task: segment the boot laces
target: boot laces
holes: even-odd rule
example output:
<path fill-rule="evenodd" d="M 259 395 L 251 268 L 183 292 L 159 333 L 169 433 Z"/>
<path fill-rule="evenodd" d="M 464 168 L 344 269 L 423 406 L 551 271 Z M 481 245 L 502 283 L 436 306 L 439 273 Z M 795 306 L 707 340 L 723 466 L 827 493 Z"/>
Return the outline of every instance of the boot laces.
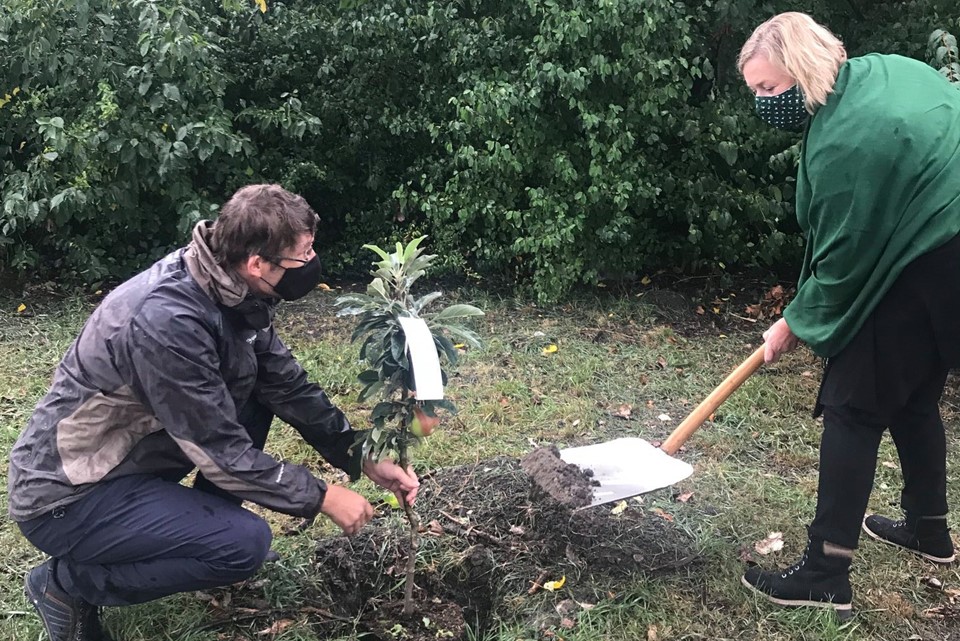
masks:
<path fill-rule="evenodd" d="M 784 579 L 798 571 L 803 567 L 808 559 L 808 550 L 805 550 L 801 558 L 797 563 L 783 571 L 780 578 Z"/>
<path fill-rule="evenodd" d="M 83 602 L 79 607 L 77 622 L 74 634 L 74 641 L 89 641 L 99 639 L 99 608 Z"/>

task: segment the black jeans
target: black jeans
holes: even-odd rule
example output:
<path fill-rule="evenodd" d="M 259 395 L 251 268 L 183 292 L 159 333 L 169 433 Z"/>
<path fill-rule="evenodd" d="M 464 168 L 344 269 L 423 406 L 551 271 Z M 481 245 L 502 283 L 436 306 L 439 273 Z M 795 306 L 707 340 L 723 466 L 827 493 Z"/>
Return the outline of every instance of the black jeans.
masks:
<path fill-rule="evenodd" d="M 855 548 L 874 479 L 878 448 L 884 429 L 889 428 L 899 455 L 904 484 L 901 496 L 901 507 L 915 516 L 937 516 L 947 514 L 946 485 L 946 448 L 944 428 L 938 409 L 948 370 L 960 365 L 960 239 L 960 235 L 907 265 L 847 346 L 827 363 L 815 413 L 822 411 L 824 425 L 820 453 L 820 474 L 816 515 L 809 529 L 811 536 L 850 548 Z"/>
<path fill-rule="evenodd" d="M 146 602 L 176 593 L 226 585 L 249 578 L 259 569 L 269 549 L 272 537 L 268 524 L 260 517 L 242 508 L 240 499 L 221 490 L 199 475 L 193 489 L 152 475 L 134 475 L 100 483 L 77 502 L 18 525 L 30 543 L 55 558 L 56 578 L 67 593 L 98 606 L 128 605 Z M 256 447 L 263 448 L 273 414 L 253 401 L 241 410 L 239 420 L 249 431 Z"/>
<path fill-rule="evenodd" d="M 863 519 L 874 480 L 879 444 L 885 428 L 889 428 L 898 453 L 904 483 L 901 495 L 901 505 L 904 510 L 920 516 L 943 515 L 947 513 L 946 479 L 946 440 L 938 402 L 943 390 L 947 372 L 941 371 L 933 375 L 919 387 L 903 408 L 889 416 L 848 406 L 824 406 L 823 411 L 824 427 L 820 451 L 820 472 L 816 515 L 809 529 L 810 536 L 828 541 L 847 548 L 856 548 Z"/>

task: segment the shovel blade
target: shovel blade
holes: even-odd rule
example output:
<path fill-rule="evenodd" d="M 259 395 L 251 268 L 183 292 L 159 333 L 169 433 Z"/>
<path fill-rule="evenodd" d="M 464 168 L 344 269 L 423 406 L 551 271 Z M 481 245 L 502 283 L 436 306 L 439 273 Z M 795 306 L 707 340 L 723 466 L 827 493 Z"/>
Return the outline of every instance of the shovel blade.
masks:
<path fill-rule="evenodd" d="M 601 485 L 594 487 L 592 506 L 619 500 L 655 490 L 674 484 L 690 476 L 693 471 L 692 466 L 671 456 L 643 439 L 632 437 L 627 437 L 596 444 L 560 450 L 561 460 L 593 471 L 593 478 Z"/>

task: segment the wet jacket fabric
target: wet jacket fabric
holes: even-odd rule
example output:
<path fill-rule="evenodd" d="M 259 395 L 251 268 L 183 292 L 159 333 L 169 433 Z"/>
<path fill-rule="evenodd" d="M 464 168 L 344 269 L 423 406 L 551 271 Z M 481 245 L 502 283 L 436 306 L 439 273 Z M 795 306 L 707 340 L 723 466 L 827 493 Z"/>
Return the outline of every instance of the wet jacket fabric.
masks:
<path fill-rule="evenodd" d="M 209 247 L 210 222 L 199 223 L 189 246 L 174 252 L 111 292 L 93 313 L 55 371 L 51 389 L 39 404 L 9 455 L 9 514 L 16 521 L 25 521 L 77 500 L 98 483 L 129 475 L 146 473 L 177 481 L 196 467 L 212 482 L 239 497 L 279 512 L 310 518 L 319 512 L 327 486 L 302 466 L 278 460 L 253 447 L 249 435 L 237 421 L 237 410 L 253 397 L 294 428 L 333 465 L 346 470 L 354 433 L 344 415 L 308 377 L 274 331 L 271 302 L 252 299 L 243 280 L 218 266 Z"/>
<path fill-rule="evenodd" d="M 849 60 L 840 68 L 833 92 L 812 117 L 805 132 L 798 174 L 796 203 L 798 220 L 808 239 L 797 295 L 783 313 L 792 331 L 822 357 L 836 356 L 853 338 L 906 267 L 921 256 L 947 243 L 960 233 L 960 92 L 934 69 L 918 61 L 894 55 L 872 54 Z"/>

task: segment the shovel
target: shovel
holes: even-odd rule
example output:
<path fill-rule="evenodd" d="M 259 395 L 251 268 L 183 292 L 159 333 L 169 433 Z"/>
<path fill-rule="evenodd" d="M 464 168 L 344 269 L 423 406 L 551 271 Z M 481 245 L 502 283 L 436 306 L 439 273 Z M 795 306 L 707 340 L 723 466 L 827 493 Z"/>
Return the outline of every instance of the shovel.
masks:
<path fill-rule="evenodd" d="M 591 506 L 603 504 L 659 489 L 681 481 L 693 473 L 692 466 L 672 456 L 724 401 L 764 363 L 764 346 L 761 346 L 741 364 L 693 410 L 658 448 L 645 440 L 633 437 L 615 439 L 607 442 L 560 450 L 561 460 L 593 471 L 593 479 L 600 483 L 594 490 Z"/>

